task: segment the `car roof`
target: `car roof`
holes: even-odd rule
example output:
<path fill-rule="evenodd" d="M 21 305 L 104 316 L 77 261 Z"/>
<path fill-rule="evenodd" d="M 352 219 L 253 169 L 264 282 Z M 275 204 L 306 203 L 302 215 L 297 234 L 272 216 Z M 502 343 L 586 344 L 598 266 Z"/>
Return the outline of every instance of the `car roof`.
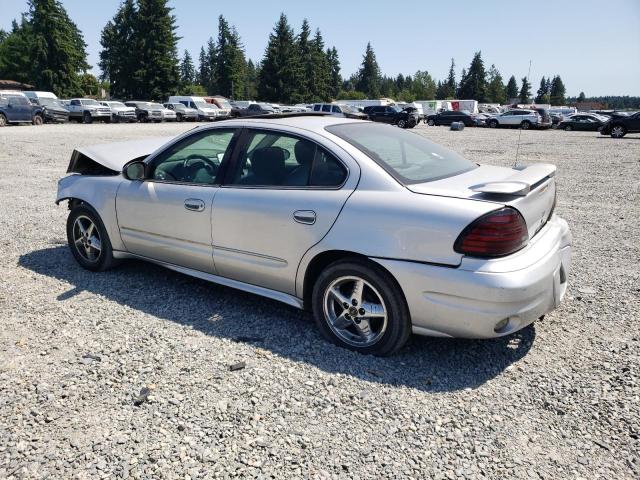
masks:
<path fill-rule="evenodd" d="M 272 119 L 268 116 L 252 117 L 244 117 L 216 122 L 212 125 L 222 126 L 220 125 L 231 126 L 239 123 L 245 125 L 253 123 L 260 124 L 270 124 L 288 127 L 295 127 L 322 133 L 326 127 L 342 124 L 353 123 L 361 123 L 365 121 L 357 120 L 326 115 L 310 114 L 303 114 L 295 116 L 280 116 L 274 115 Z M 205 126 L 200 128 L 207 128 Z"/>

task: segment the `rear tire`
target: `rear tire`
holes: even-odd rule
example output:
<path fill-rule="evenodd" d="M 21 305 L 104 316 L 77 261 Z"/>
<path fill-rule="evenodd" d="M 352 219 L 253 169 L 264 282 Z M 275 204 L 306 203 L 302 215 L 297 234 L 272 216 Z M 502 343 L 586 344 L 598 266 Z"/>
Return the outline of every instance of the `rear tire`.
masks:
<path fill-rule="evenodd" d="M 428 121 L 427 119 L 427 125 L 431 126 L 435 126 L 435 121 L 433 119 L 429 119 Z"/>
<path fill-rule="evenodd" d="M 402 291 L 390 274 L 371 262 L 364 262 L 354 259 L 338 261 L 325 268 L 315 283 L 312 295 L 312 304 L 315 321 L 323 336 L 337 345 L 360 353 L 381 356 L 391 355 L 404 346 L 411 334 L 411 324 L 409 312 Z"/>
<path fill-rule="evenodd" d="M 521 121 L 520 128 L 524 130 L 528 130 L 531 126 L 531 122 L 530 122 L 526 120 L 522 122 Z"/>
<path fill-rule="evenodd" d="M 564 128 L 565 131 L 572 131 L 573 129 L 571 125 L 566 125 Z"/>
<path fill-rule="evenodd" d="M 498 126 L 498 122 L 495 120 L 490 120 L 488 123 L 489 128 L 497 128 Z"/>
<path fill-rule="evenodd" d="M 106 230 L 99 216 L 94 209 L 85 204 L 80 204 L 72 209 L 67 220 L 67 237 L 70 249 L 76 261 L 84 268 L 93 271 L 102 271 L 107 270 L 115 266 L 116 262 L 113 257 L 112 247 Z"/>

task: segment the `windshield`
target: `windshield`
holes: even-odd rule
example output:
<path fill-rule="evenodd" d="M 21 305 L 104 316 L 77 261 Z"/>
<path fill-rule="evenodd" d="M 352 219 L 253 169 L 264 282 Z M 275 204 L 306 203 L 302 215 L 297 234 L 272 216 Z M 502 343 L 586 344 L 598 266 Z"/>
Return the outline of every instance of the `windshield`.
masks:
<path fill-rule="evenodd" d="M 90 99 L 86 99 L 88 100 L 82 100 L 81 104 L 82 103 L 84 105 L 95 105 L 99 106 L 100 105 L 96 100 Z"/>
<path fill-rule="evenodd" d="M 125 106 L 122 102 L 112 101 L 111 102 L 107 102 L 110 107 L 119 107 L 117 108 L 125 107 Z"/>
<path fill-rule="evenodd" d="M 164 108 L 161 104 L 157 103 L 153 103 L 151 102 L 147 104 L 149 105 L 148 106 L 154 109 L 162 109 Z"/>
<path fill-rule="evenodd" d="M 207 103 L 203 100 L 196 100 L 198 101 L 193 101 L 193 102 L 198 108 L 203 109 L 211 108 L 215 108 L 215 106 Z"/>
<path fill-rule="evenodd" d="M 257 104 L 263 109 L 261 110 L 271 111 L 275 111 L 275 110 L 271 105 L 265 104 Z"/>
<path fill-rule="evenodd" d="M 326 127 L 327 131 L 343 139 L 360 150 L 376 162 L 397 180 L 404 184 L 422 183 L 456 175 L 474 169 L 476 165 L 455 153 L 436 144 L 419 135 L 386 125 L 371 123 L 348 123 Z"/>
<path fill-rule="evenodd" d="M 39 99 L 42 106 L 52 106 L 63 107 L 61 103 L 60 103 L 58 99 L 48 98 L 42 98 L 42 97 Z"/>
<path fill-rule="evenodd" d="M 221 108 L 227 109 L 231 109 L 232 108 L 230 104 L 227 100 L 223 100 L 218 98 L 217 101 L 220 104 Z"/>

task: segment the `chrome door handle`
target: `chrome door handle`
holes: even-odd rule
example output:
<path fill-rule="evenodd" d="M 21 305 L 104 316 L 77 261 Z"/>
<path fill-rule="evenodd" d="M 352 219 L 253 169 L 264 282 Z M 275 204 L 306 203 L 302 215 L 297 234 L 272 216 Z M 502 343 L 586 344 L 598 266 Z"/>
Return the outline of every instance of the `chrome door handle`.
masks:
<path fill-rule="evenodd" d="M 316 215 L 315 211 L 309 210 L 298 210 L 293 213 L 293 217 L 295 221 L 299 223 L 311 225 L 315 223 L 316 219 Z"/>
<path fill-rule="evenodd" d="M 200 212 L 204 210 L 205 208 L 205 202 L 199 199 L 195 199 L 191 198 L 193 199 L 187 199 L 184 201 L 184 205 L 185 209 L 192 211 Z"/>

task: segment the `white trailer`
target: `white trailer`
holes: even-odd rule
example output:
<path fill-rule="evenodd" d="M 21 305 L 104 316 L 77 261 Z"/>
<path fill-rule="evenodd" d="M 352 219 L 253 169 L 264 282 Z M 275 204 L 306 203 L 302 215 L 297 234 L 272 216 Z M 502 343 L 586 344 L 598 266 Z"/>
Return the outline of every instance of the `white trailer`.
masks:
<path fill-rule="evenodd" d="M 341 100 L 339 99 L 332 103 L 341 104 L 364 108 L 370 106 L 384 106 L 388 105 L 393 102 L 388 99 L 375 99 L 353 100 L 346 100 L 348 99 Z"/>

